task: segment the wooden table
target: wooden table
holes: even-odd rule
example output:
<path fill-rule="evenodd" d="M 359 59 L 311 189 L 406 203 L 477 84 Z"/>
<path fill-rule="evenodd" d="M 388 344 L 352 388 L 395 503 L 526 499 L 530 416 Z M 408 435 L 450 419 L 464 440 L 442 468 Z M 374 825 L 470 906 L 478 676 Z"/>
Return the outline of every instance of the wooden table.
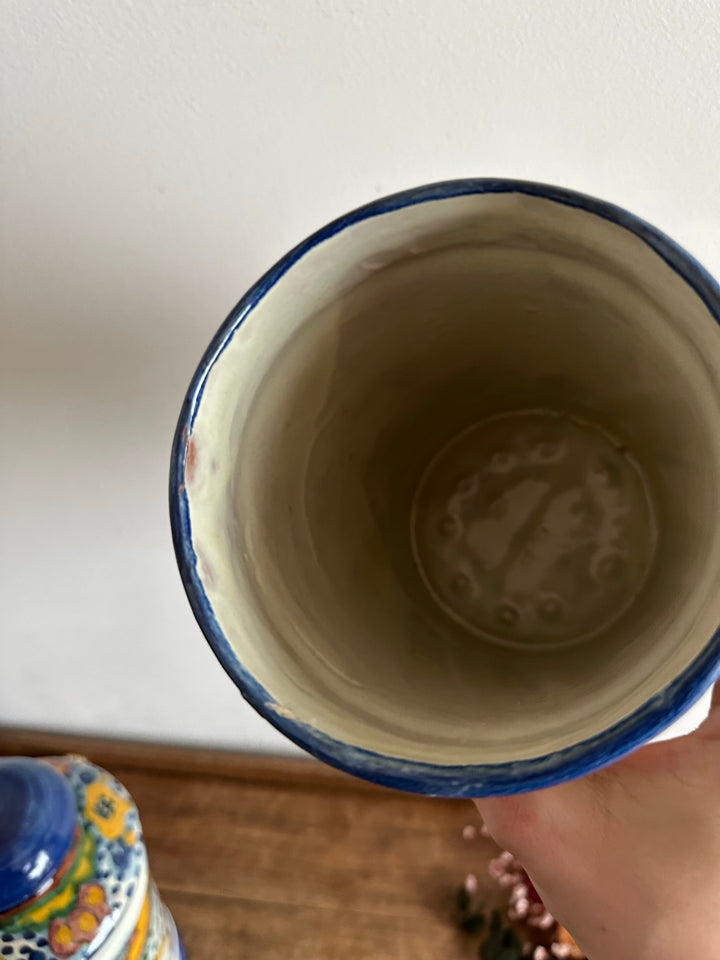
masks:
<path fill-rule="evenodd" d="M 81 754 L 113 772 L 128 787 L 138 805 L 149 850 L 152 871 L 185 939 L 189 960 L 403 960 L 462 960 L 477 957 L 478 939 L 461 931 L 454 918 L 454 898 L 467 873 L 474 872 L 492 901 L 499 895 L 486 873 L 487 861 L 497 849 L 488 839 L 463 840 L 463 826 L 479 822 L 470 802 L 419 798 L 367 784 L 311 760 L 279 758 L 5 730 L 0 730 L 0 753 L 20 755 Z"/>

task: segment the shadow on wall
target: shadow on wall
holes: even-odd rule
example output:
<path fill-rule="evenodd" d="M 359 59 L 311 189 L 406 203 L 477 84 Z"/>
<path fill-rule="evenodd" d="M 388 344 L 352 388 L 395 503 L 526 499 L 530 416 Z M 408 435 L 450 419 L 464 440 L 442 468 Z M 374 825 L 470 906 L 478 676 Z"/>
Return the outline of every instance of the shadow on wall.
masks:
<path fill-rule="evenodd" d="M 215 662 L 193 620 L 176 571 L 167 516 L 167 479 L 171 442 L 186 386 L 211 336 L 261 266 L 262 251 L 244 253 L 237 239 L 249 237 L 248 223 L 240 218 L 213 223 L 197 202 L 176 188 L 161 192 L 146 169 L 92 146 L 87 155 L 71 158 L 86 175 L 79 178 L 61 156 L 56 180 L 45 183 L 38 175 L 9 186 L 4 222 L 13 225 L 4 235 L 0 300 L 3 317 L 3 348 L 0 352 L 0 402 L 6 413 L 2 483 L 3 500 L 13 507 L 3 516 L 3 541 L 13 547 L 0 552 L 5 642 L 0 643 L 0 722 L 184 740 L 197 733 L 183 718 L 193 701 L 204 738 L 228 743 L 243 737 L 262 743 L 265 732 Z M 105 183 L 124 174 L 113 196 L 106 196 Z M 128 690 L 135 690 L 136 704 L 128 710 Z"/>

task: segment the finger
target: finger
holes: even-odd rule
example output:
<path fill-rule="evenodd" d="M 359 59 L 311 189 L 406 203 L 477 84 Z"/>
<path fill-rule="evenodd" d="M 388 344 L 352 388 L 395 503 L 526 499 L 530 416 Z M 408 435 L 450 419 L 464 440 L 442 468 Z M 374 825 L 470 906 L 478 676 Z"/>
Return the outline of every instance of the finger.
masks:
<path fill-rule="evenodd" d="M 598 805 L 602 807 L 603 803 L 598 801 L 598 793 L 603 793 L 600 786 L 587 777 L 542 790 L 507 797 L 477 798 L 474 802 L 490 834 L 497 843 L 514 854 L 522 861 L 532 862 L 536 858 L 536 854 L 546 846 L 550 837 L 557 840 L 574 830 L 574 823 L 596 817 Z"/>
<path fill-rule="evenodd" d="M 707 719 L 703 721 L 695 735 L 703 739 L 720 739 L 720 680 L 714 686 L 710 711 Z"/>
<path fill-rule="evenodd" d="M 474 802 L 490 834 L 497 844 L 517 855 L 523 854 L 528 845 L 529 839 L 536 833 L 538 826 L 535 800 L 533 793 L 504 797 L 476 798 Z"/>
<path fill-rule="evenodd" d="M 707 720 L 703 722 L 703 725 L 712 722 L 716 723 L 720 722 L 720 680 L 713 685 L 711 703 Z"/>

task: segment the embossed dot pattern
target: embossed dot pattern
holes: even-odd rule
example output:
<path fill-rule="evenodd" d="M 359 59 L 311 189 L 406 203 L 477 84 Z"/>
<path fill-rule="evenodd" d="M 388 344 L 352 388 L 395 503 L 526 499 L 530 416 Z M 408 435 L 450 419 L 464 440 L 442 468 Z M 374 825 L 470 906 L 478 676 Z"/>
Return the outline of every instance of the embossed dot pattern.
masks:
<path fill-rule="evenodd" d="M 627 609 L 642 587 L 651 565 L 657 538 L 653 508 L 642 473 L 626 447 L 592 425 L 547 411 L 526 411 L 496 417 L 469 428 L 451 441 L 431 462 L 419 484 L 412 511 L 412 538 L 416 562 L 430 593 L 448 614 L 472 631 L 505 645 L 547 648 L 577 642 L 606 628 Z"/>

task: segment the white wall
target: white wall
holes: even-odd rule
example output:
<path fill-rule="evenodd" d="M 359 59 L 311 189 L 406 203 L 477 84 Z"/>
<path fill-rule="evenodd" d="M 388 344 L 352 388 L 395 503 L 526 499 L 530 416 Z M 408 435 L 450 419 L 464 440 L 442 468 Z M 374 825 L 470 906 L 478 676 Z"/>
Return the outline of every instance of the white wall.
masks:
<path fill-rule="evenodd" d="M 2 5 L 2 209 L 0 389 L 2 393 L 0 722 L 279 749 L 285 742 L 247 707 L 214 659 L 192 618 L 175 569 L 166 513 L 166 479 L 170 442 L 184 389 L 209 338 L 247 286 L 284 251 L 324 221 L 372 197 L 426 181 L 469 175 L 507 175 L 556 182 L 615 200 L 663 227 L 720 274 L 720 3 L 707 0 L 198 0 L 6 0 Z"/>

